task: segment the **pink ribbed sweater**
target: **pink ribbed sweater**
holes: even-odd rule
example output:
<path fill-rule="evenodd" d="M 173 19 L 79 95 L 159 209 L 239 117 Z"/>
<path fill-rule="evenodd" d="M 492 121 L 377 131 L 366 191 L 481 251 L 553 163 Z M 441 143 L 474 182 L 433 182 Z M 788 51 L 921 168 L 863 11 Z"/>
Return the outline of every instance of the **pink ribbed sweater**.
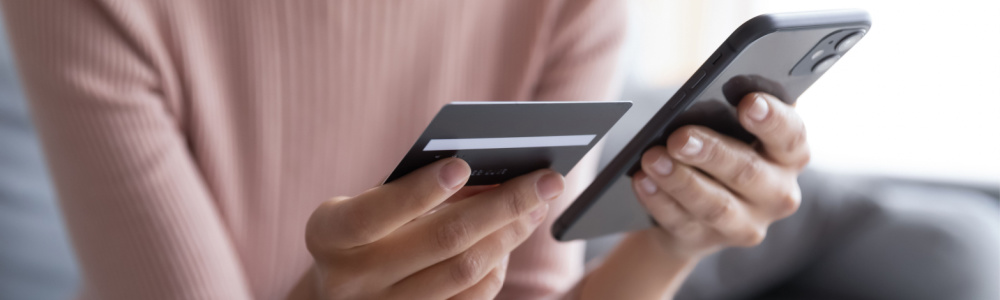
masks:
<path fill-rule="evenodd" d="M 312 263 L 303 241 L 305 221 L 318 203 L 338 195 L 354 195 L 377 184 L 388 174 L 438 109 L 449 101 L 606 100 L 624 25 L 624 4 L 617 0 L 417 1 L 383 0 L 210 1 L 201 0 L 3 0 L 3 6 L 23 81 L 30 99 L 84 277 L 83 298 L 108 299 L 282 298 Z M 582 245 L 554 243 L 545 225 L 513 255 L 503 296 L 524 299 L 569 290 L 582 274 Z"/>

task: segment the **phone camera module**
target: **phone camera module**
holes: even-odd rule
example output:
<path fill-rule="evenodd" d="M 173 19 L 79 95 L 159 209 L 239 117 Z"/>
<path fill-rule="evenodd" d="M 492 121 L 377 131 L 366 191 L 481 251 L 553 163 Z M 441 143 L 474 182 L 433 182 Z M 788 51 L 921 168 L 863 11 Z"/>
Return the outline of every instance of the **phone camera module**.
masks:
<path fill-rule="evenodd" d="M 813 72 L 818 73 L 824 72 L 830 68 L 840 57 L 839 55 L 831 55 L 824 58 L 815 65 L 812 69 Z"/>
<path fill-rule="evenodd" d="M 799 62 L 795 64 L 789 72 L 789 76 L 805 76 L 813 74 L 821 74 L 829 69 L 867 33 L 866 29 L 858 28 L 850 28 L 836 31 L 827 35 L 821 39 L 807 52 L 800 58 Z"/>
<path fill-rule="evenodd" d="M 859 31 L 849 35 L 845 37 L 839 42 L 837 44 L 835 48 L 837 52 L 845 52 L 851 48 L 864 36 L 865 32 L 863 31 Z"/>
<path fill-rule="evenodd" d="M 816 60 L 822 56 L 826 52 L 822 49 L 819 49 L 812 54 L 811 57 L 812 60 Z"/>

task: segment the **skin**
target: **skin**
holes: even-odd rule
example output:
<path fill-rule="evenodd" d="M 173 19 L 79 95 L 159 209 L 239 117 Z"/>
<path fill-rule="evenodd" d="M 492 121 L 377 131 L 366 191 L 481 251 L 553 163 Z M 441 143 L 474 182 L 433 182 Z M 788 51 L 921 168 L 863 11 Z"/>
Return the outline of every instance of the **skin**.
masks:
<path fill-rule="evenodd" d="M 304 299 L 486 299 L 495 297 L 503 284 L 509 253 L 527 239 L 546 216 L 549 202 L 561 195 L 564 187 L 563 176 L 551 170 L 541 170 L 515 178 L 497 187 L 460 190 L 470 176 L 469 166 L 463 160 L 451 158 L 436 162 L 391 183 L 374 188 L 354 197 L 338 197 L 324 203 L 315 210 L 307 224 L 306 235 L 307 247 L 315 259 L 314 267 L 302 280 L 289 298 Z"/>
<path fill-rule="evenodd" d="M 460 189 L 469 177 L 469 166 L 459 159 L 445 159 L 421 169 L 401 179 L 353 197 L 337 197 L 321 205 L 310 218 L 306 234 L 307 245 L 316 262 L 313 269 L 306 274 L 288 298 L 305 299 L 487 299 L 495 297 L 501 288 L 509 254 L 535 230 L 549 208 L 547 203 L 563 192 L 563 177 L 551 170 L 540 170 L 489 188 Z M 760 141 L 752 146 L 699 126 L 682 127 L 668 138 L 666 145 L 653 147 L 642 156 L 642 170 L 632 178 L 636 196 L 661 226 L 628 234 L 622 243 L 606 257 L 604 262 L 581 281 L 582 299 L 661 299 L 672 296 L 700 259 L 723 248 L 756 246 L 764 239 L 768 225 L 797 211 L 802 196 L 795 178 L 810 159 L 803 123 L 792 108 L 770 95 L 754 92 L 743 97 L 738 107 L 739 122 Z"/>
<path fill-rule="evenodd" d="M 773 96 L 762 93 L 750 93 L 743 98 L 738 107 L 739 119 L 744 128 L 759 138 L 754 147 L 700 126 L 683 127 L 671 135 L 664 146 L 657 146 L 645 152 L 642 158 L 642 170 L 633 176 L 633 188 L 640 201 L 661 226 L 632 233 L 606 258 L 605 262 L 587 277 L 582 296 L 594 299 L 660 299 L 672 297 L 698 260 L 725 247 L 752 247 L 762 242 L 769 224 L 795 213 L 801 201 L 801 192 L 796 180 L 797 176 L 808 162 L 810 156 L 803 123 L 793 109 Z"/>

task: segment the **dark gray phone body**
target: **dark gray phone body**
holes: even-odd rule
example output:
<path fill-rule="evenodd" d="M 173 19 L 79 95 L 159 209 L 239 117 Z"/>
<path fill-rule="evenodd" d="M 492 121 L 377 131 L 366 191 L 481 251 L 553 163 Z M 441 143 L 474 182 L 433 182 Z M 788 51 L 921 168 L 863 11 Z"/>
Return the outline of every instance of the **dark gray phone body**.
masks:
<path fill-rule="evenodd" d="M 664 144 L 670 133 L 685 125 L 702 125 L 749 143 L 756 138 L 741 127 L 737 118 L 736 105 L 745 94 L 757 91 L 770 93 L 791 104 L 836 61 L 843 55 L 869 30 L 871 23 L 868 13 L 860 10 L 844 10 L 760 15 L 746 22 L 733 32 L 729 37 L 598 175 L 593 182 L 559 218 L 552 227 L 553 236 L 558 240 L 569 240 L 595 237 L 618 232 L 642 229 L 654 224 L 634 196 L 622 198 L 622 194 L 632 195 L 632 193 L 614 193 L 617 197 L 603 197 L 610 189 L 631 190 L 631 174 L 638 170 L 639 161 L 643 152 L 653 146 Z"/>

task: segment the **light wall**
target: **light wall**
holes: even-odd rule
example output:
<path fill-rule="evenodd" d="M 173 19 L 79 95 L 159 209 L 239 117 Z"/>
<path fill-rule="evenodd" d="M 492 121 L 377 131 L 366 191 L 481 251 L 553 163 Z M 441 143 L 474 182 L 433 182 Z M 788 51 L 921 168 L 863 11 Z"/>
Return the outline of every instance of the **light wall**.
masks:
<path fill-rule="evenodd" d="M 632 21 L 626 60 L 628 74 L 647 87 L 674 86 L 681 84 L 724 39 L 743 21 L 761 13 L 843 8 L 863 8 L 872 14 L 873 26 L 868 35 L 799 99 L 798 110 L 807 123 L 814 155 L 813 167 L 841 172 L 872 174 L 995 185 L 1000 181 L 1000 1 L 798 1 L 794 0 L 700 1 L 631 0 Z"/>

